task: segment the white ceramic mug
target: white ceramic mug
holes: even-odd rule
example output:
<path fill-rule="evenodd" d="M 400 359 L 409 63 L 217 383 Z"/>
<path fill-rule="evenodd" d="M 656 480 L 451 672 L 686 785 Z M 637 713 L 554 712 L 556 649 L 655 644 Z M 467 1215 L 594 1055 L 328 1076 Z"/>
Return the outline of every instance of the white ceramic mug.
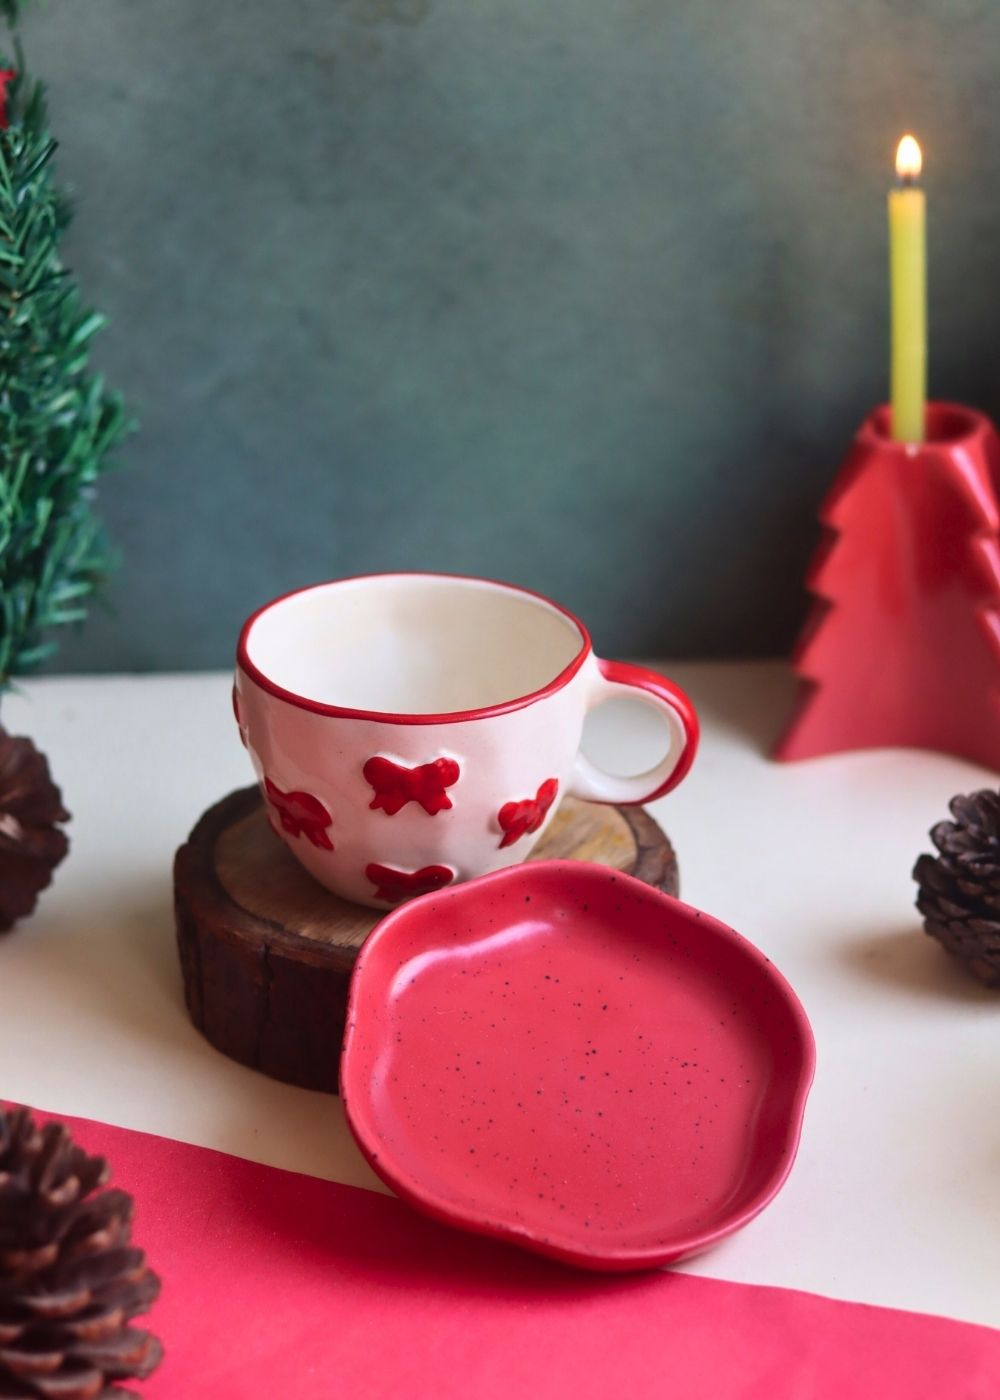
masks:
<path fill-rule="evenodd" d="M 489 580 L 436 574 L 385 574 L 337 580 L 307 588 L 268 603 L 247 619 L 239 639 L 233 706 L 276 831 L 305 868 L 329 889 L 352 901 L 382 907 L 525 859 L 565 795 L 625 805 L 650 801 L 676 786 L 692 764 L 699 734 L 695 712 L 683 692 L 663 677 L 641 668 L 596 658 L 585 626 L 564 608 L 529 590 Z M 652 770 L 637 777 L 617 776 L 598 769 L 579 749 L 586 711 L 607 699 L 625 695 L 661 712 L 669 729 L 669 750 Z"/>

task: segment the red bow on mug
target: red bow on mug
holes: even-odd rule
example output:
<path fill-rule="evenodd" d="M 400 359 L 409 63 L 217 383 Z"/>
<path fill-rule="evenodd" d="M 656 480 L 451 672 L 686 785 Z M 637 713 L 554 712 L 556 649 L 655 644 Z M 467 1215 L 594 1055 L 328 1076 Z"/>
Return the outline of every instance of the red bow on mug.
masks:
<path fill-rule="evenodd" d="M 451 808 L 453 804 L 444 789 L 457 783 L 460 773 L 460 766 L 454 759 L 442 757 L 428 763 L 411 768 L 400 765 L 385 757 L 377 756 L 366 761 L 363 770 L 364 778 L 375 789 L 375 796 L 369 805 L 371 809 L 381 809 L 389 815 L 395 815 L 410 801 L 417 801 L 429 815 Z"/>
<path fill-rule="evenodd" d="M 499 844 L 501 849 L 510 846 L 525 835 L 536 832 L 542 824 L 558 793 L 558 781 L 551 777 L 540 785 L 534 798 L 509 802 L 503 805 L 498 814 L 498 823 L 504 834 Z"/>
<path fill-rule="evenodd" d="M 369 863 L 366 868 L 366 876 L 376 887 L 376 898 L 393 903 L 438 890 L 451 882 L 455 872 L 443 865 L 431 865 L 412 872 L 403 871 L 377 863 Z"/>
<path fill-rule="evenodd" d="M 303 834 L 314 847 L 330 851 L 335 849 L 326 829 L 332 824 L 332 818 L 324 805 L 312 795 L 301 791 L 284 792 L 268 778 L 265 778 L 265 787 L 268 800 L 277 813 L 283 830 L 294 838 Z"/>

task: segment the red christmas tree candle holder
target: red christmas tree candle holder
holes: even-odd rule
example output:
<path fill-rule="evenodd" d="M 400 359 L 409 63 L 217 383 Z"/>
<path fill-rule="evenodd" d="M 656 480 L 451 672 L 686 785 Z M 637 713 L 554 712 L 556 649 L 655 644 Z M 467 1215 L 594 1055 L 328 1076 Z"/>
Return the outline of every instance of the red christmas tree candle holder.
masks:
<path fill-rule="evenodd" d="M 784 761 L 849 750 L 889 746 L 907 746 L 944 751 L 1000 771 L 1000 438 L 988 417 L 958 404 L 928 404 L 926 441 L 914 445 L 891 440 L 887 405 L 875 409 L 863 423 L 819 514 L 826 534 L 811 564 L 805 584 L 817 600 L 796 647 L 792 662 L 802 683 L 798 704 L 774 755 Z"/>

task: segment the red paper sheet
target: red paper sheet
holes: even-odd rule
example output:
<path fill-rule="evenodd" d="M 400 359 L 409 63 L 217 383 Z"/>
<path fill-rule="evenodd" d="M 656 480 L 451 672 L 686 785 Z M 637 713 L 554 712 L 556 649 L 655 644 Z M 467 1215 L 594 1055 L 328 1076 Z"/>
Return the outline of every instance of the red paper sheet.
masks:
<path fill-rule="evenodd" d="M 161 1337 L 167 1351 L 163 1365 L 142 1390 L 148 1400 L 491 1400 L 668 1400 L 995 1400 L 1000 1392 L 1000 1332 L 940 1318 L 829 1300 L 805 1293 L 664 1273 L 629 1276 L 586 1275 L 490 1241 L 446 1230 L 382 1195 L 278 1170 L 193 1146 L 82 1120 L 69 1120 L 80 1143 L 110 1160 L 114 1180 L 137 1197 L 134 1236 L 163 1280 L 163 1293 L 145 1323 Z"/>

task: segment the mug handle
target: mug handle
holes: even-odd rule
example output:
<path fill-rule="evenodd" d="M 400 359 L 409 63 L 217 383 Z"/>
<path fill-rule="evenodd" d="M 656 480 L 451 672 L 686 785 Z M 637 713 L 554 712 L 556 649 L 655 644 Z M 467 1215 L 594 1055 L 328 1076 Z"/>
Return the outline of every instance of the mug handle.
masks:
<path fill-rule="evenodd" d="M 652 671 L 626 663 L 595 658 L 600 675 L 594 676 L 587 706 L 588 710 L 611 698 L 627 698 L 646 705 L 666 719 L 670 732 L 670 743 L 665 757 L 647 772 L 634 776 L 614 775 L 599 768 L 579 751 L 569 787 L 570 794 L 588 801 L 633 805 L 652 801 L 664 795 L 680 783 L 692 765 L 699 742 L 699 724 L 695 710 L 686 694 L 672 682 Z"/>

